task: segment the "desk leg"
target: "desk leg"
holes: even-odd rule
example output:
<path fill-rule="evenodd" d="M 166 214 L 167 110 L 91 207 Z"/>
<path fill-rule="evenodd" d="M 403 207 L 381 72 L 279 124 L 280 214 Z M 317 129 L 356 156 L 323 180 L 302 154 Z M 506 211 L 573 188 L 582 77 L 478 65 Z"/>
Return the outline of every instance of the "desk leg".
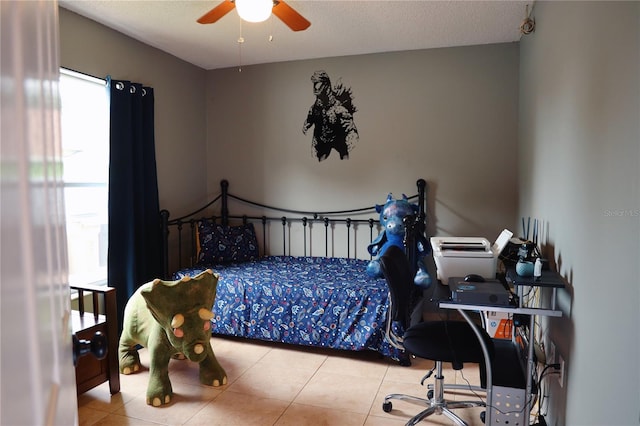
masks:
<path fill-rule="evenodd" d="M 516 289 L 517 294 L 518 298 L 518 307 L 521 308 L 523 307 L 523 294 L 524 294 L 523 290 L 523 286 L 517 286 Z"/>
<path fill-rule="evenodd" d="M 530 415 L 532 408 L 532 400 L 531 396 L 532 386 L 532 376 L 535 365 L 534 351 L 535 341 L 535 316 L 530 314 L 529 335 L 526 376 L 526 391 L 525 395 L 526 399 L 526 409 L 524 422 L 524 426 L 529 426 L 530 419 Z M 537 392 L 541 392 L 539 388 Z"/>
<path fill-rule="evenodd" d="M 491 406 L 492 408 L 492 372 L 491 359 L 485 342 L 477 326 L 467 313 L 467 312 L 461 309 L 456 309 L 470 325 L 477 337 L 482 349 L 486 368 L 486 396 L 485 425 L 492 425 Z M 526 426 L 528 426 L 528 419 Z"/>

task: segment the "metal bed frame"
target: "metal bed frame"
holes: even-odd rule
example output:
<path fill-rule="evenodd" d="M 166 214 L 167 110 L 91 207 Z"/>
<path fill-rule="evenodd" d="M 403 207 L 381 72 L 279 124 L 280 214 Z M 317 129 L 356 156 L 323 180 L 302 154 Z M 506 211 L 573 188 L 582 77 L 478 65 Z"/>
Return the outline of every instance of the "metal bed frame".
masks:
<path fill-rule="evenodd" d="M 272 254 L 290 255 L 292 244 L 286 244 L 292 233 L 292 226 L 300 226 L 302 231 L 302 255 L 306 256 L 311 253 L 311 228 L 316 224 L 324 227 L 324 257 L 330 257 L 330 247 L 334 247 L 330 232 L 338 225 L 346 228 L 346 257 L 352 257 L 352 239 L 359 226 L 366 226 L 369 231 L 369 242 L 374 240 L 374 227 L 377 235 L 380 229 L 379 219 L 371 217 L 364 219 L 350 217 L 369 214 L 377 216 L 375 205 L 348 210 L 317 212 L 293 210 L 265 205 L 229 193 L 229 182 L 223 179 L 220 183 L 221 193 L 202 207 L 188 214 L 172 220 L 168 210 L 161 210 L 162 254 L 163 272 L 165 280 L 170 278 L 170 236 L 173 232 L 177 237 L 177 255 L 173 258 L 177 260 L 177 269 L 194 266 L 197 258 L 198 248 L 197 226 L 200 221 L 206 220 L 228 226 L 232 221 L 244 224 L 253 223 L 262 238 L 261 255 Z M 416 201 L 419 211 L 414 223 L 404 240 L 411 240 L 415 232 L 425 234 L 425 197 L 426 181 L 420 178 L 416 183 L 418 193 L 408 198 Z M 251 207 L 283 214 L 282 216 L 270 216 L 232 215 L 228 212 L 230 199 Z M 272 223 L 281 224 L 282 253 L 269 253 L 268 232 Z M 410 262 L 415 266 L 416 256 L 413 241 L 405 241 Z M 220 201 L 220 213 L 207 216 L 204 212 Z"/>

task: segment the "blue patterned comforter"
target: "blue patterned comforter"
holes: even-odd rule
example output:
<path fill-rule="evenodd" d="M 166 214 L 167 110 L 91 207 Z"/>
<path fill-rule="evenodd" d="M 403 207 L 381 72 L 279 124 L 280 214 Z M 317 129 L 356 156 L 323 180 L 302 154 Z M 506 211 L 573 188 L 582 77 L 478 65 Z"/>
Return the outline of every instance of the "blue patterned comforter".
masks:
<path fill-rule="evenodd" d="M 388 307 L 388 290 L 385 279 L 370 278 L 365 272 L 367 261 L 355 259 L 308 257 L 268 256 L 256 261 L 211 267 L 220 276 L 213 310 L 212 333 L 302 345 L 355 351 L 373 350 L 393 359 L 402 361 L 405 357 L 403 353 L 389 344 L 384 337 Z M 193 275 L 207 267 L 179 271 L 174 276 L 174 280 L 186 275 Z"/>

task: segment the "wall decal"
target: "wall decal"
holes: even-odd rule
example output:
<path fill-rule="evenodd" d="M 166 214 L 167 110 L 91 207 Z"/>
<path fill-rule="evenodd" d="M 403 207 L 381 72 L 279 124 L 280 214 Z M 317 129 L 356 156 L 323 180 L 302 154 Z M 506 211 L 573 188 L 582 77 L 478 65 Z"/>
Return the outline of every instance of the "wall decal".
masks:
<path fill-rule="evenodd" d="M 350 88 L 345 88 L 340 80 L 333 88 L 328 75 L 324 70 L 314 72 L 311 78 L 313 85 L 313 92 L 316 97 L 314 104 L 310 108 L 303 126 L 303 134 L 306 134 L 310 127 L 314 126 L 312 145 L 319 162 L 327 159 L 334 148 L 339 154 L 341 159 L 349 159 L 349 153 L 354 147 L 359 138 L 358 132 L 354 122 L 353 115 L 357 110 L 353 103 L 353 96 Z"/>

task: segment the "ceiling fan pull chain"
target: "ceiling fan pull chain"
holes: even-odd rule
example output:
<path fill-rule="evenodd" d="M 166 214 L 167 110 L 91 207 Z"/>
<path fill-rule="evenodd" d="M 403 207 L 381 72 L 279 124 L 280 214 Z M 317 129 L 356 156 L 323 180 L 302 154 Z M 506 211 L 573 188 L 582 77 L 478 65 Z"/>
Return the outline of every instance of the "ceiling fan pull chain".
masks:
<path fill-rule="evenodd" d="M 242 19 L 239 19 L 239 32 L 240 34 L 238 40 L 238 60 L 239 64 L 238 68 L 238 72 L 242 72 L 242 46 L 245 40 L 243 36 L 242 35 Z"/>
<path fill-rule="evenodd" d="M 269 18 L 269 34 L 268 41 L 271 42 L 273 41 L 273 13 Z M 274 2 L 274 6 L 276 4 L 275 0 Z"/>

